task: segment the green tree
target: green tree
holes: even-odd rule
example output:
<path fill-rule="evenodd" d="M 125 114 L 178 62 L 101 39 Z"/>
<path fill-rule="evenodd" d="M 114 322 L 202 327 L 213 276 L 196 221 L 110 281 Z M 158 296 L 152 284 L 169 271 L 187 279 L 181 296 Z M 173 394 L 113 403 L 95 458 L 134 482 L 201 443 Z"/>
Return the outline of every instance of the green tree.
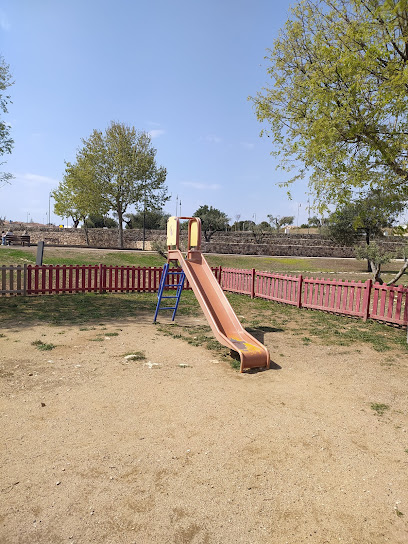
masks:
<path fill-rule="evenodd" d="M 382 265 L 390 262 L 394 256 L 394 255 L 390 253 L 383 250 L 375 241 L 370 244 L 362 247 L 360 246 L 356 247 L 356 258 L 359 260 L 366 260 L 369 264 L 369 269 L 373 274 L 373 278 L 374 282 L 383 283 L 381 276 L 381 269 Z"/>
<path fill-rule="evenodd" d="M 387 194 L 406 195 L 408 191 L 408 46 L 408 4 L 406 0 L 302 0 L 293 7 L 290 18 L 276 40 L 273 49 L 268 51 L 270 84 L 252 99 L 258 120 L 270 125 L 261 133 L 271 137 L 277 148 L 274 154 L 280 156 L 280 165 L 287 170 L 301 165 L 301 169 L 288 183 L 308 173 L 310 186 L 320 203 L 343 203 L 352 197 L 355 190 L 382 187 Z"/>
<path fill-rule="evenodd" d="M 271 227 L 269 223 L 267 221 L 263 221 L 259 223 L 258 227 L 264 231 L 269 232 L 271 231 Z"/>
<path fill-rule="evenodd" d="M 161 230 L 166 230 L 167 221 L 171 214 L 166 214 L 159 210 L 152 210 L 150 211 L 146 211 L 145 214 L 143 212 L 139 212 L 135 214 L 127 214 L 125 221 L 126 221 L 126 229 L 142 229 L 144 225 L 146 229 L 150 230 L 154 229 Z"/>
<path fill-rule="evenodd" d="M 10 95 L 6 94 L 8 89 L 13 83 L 9 69 L 9 65 L 5 62 L 4 58 L 0 55 L 0 113 L 4 114 L 8 113 L 8 104 L 11 103 Z M 10 134 L 10 126 L 4 119 L 1 114 L 0 121 L 0 156 L 11 153 L 14 143 L 14 142 Z M 14 177 L 11 173 L 4 172 L 0 172 L 0 184 L 8 183 L 7 182 Z M 5 164 L 4 160 L 0 165 Z"/>
<path fill-rule="evenodd" d="M 294 221 L 294 216 L 279 216 L 267 215 L 269 221 L 272 227 L 273 228 L 278 232 L 280 232 L 280 230 L 283 226 L 292 225 Z"/>
<path fill-rule="evenodd" d="M 165 182 L 167 172 L 165 168 L 156 164 L 156 149 L 152 146 L 150 137 L 147 133 L 121 123 L 112 122 L 104 133 L 95 129 L 89 138 L 82 140 L 83 146 L 77 153 L 77 163 L 80 168 L 91 171 L 92 185 L 96 185 L 102 204 L 101 209 L 102 215 L 112 210 L 117 216 L 119 237 L 119 246 L 123 248 L 123 228 L 124 216 L 130 205 L 135 205 L 137 209 L 149 209 L 161 207 L 168 198 Z"/>
<path fill-rule="evenodd" d="M 311 227 L 315 227 L 320 228 L 322 224 L 321 220 L 316 216 L 311 216 L 313 217 L 308 218 L 308 226 Z"/>
<path fill-rule="evenodd" d="M 405 209 L 405 202 L 388 198 L 379 190 L 373 190 L 364 196 L 340 207 L 330 216 L 328 229 L 329 235 L 332 239 L 344 245 L 353 245 L 357 237 L 363 235 L 367 246 L 371 240 L 375 236 L 383 236 L 384 229 L 392 226 L 395 222 L 398 216 Z"/>
<path fill-rule="evenodd" d="M 338 243 L 345 245 L 352 245 L 356 243 L 359 237 L 364 236 L 366 244 L 366 249 L 355 250 L 359 258 L 363 258 L 363 254 L 366 254 L 367 266 L 367 270 L 375 272 L 375 279 L 377 282 L 380 274 L 381 265 L 388 261 L 381 259 L 390 257 L 380 252 L 376 245 L 372 250 L 368 248 L 373 237 L 382 237 L 384 233 L 384 229 L 393 225 L 405 206 L 404 202 L 388 198 L 378 190 L 373 190 L 363 197 L 342 206 L 329 217 L 328 236 Z"/>
<path fill-rule="evenodd" d="M 75 163 L 76 164 L 67 163 L 63 179 L 59 184 L 57 189 L 51 194 L 54 199 L 54 213 L 61 217 L 71 217 L 75 228 L 77 228 L 81 220 L 84 224 L 86 240 L 89 246 L 87 218 L 91 215 L 98 216 L 103 216 L 109 211 L 105 203 L 99 190 L 99 186 L 94 177 L 92 169 L 85 162 Z"/>
<path fill-rule="evenodd" d="M 76 229 L 81 221 L 85 222 L 89 214 L 102 215 L 108 212 L 101 196 L 98 185 L 94 178 L 92 169 L 84 162 L 72 164 L 67 162 L 63 180 L 59 183 L 58 188 L 51 194 L 55 201 L 54 208 L 54 213 L 61 217 L 71 217 L 74 223 Z"/>
<path fill-rule="evenodd" d="M 204 205 L 197 209 L 193 216 L 201 218 L 202 230 L 203 234 L 204 232 L 205 241 L 209 242 L 212 236 L 215 232 L 225 230 L 229 225 L 229 219 L 225 213 L 217 209 L 207 205 Z"/>
<path fill-rule="evenodd" d="M 86 223 L 87 228 L 117 228 L 118 224 L 115 220 L 110 217 L 101 215 L 89 215 L 87 219 L 83 222 Z"/>

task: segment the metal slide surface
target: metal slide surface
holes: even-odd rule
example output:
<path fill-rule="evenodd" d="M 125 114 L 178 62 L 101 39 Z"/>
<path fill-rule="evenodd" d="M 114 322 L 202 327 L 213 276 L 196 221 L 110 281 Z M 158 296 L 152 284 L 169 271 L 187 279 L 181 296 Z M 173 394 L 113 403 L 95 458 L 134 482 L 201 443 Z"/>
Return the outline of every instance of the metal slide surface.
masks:
<path fill-rule="evenodd" d="M 178 248 L 169 252 L 169 259 L 178 260 L 190 284 L 215 336 L 220 343 L 239 353 L 241 362 L 241 371 L 253 368 L 269 368 L 270 360 L 269 352 L 265 346 L 246 331 L 242 326 L 206 260 L 200 251 L 189 251 L 186 259 Z"/>

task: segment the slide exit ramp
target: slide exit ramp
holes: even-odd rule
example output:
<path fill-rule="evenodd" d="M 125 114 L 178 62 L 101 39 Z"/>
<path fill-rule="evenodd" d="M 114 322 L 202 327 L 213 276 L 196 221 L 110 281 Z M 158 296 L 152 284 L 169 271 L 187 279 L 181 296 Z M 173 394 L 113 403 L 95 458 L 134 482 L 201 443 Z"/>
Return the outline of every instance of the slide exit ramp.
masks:
<path fill-rule="evenodd" d="M 263 344 L 247 332 L 242 326 L 211 269 L 201 252 L 201 222 L 199 218 L 169 217 L 167 228 L 168 261 L 177 260 L 182 268 L 191 287 L 217 340 L 223 345 L 239 353 L 241 365 L 240 371 L 256 368 L 269 368 L 270 362 L 269 352 Z M 188 219 L 188 250 L 185 258 L 179 247 L 180 224 L 180 219 Z"/>

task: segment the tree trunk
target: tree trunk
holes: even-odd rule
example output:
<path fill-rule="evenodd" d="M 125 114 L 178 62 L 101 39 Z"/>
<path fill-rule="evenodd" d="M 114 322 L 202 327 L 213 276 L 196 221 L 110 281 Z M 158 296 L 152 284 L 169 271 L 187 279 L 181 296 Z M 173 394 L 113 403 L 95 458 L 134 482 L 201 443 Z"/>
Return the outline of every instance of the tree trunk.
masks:
<path fill-rule="evenodd" d="M 368 258 L 367 259 L 367 272 L 369 272 L 370 273 L 374 271 L 372 265 L 372 264 Z M 370 243 L 370 234 L 369 230 L 366 230 L 366 245 L 368 246 Z"/>
<path fill-rule="evenodd" d="M 370 261 L 370 265 L 373 272 L 373 279 L 374 283 L 378 283 L 383 284 L 383 280 L 381 278 L 381 265 L 376 265 L 376 263 L 372 261 Z"/>
<path fill-rule="evenodd" d="M 90 244 L 89 242 L 88 229 L 86 221 L 86 218 L 83 218 L 84 231 L 85 235 L 86 243 L 88 247 Z"/>
<path fill-rule="evenodd" d="M 408 269 L 408 259 L 405 259 L 404 261 L 404 265 L 402 266 L 400 270 L 393 279 L 389 282 L 387 282 L 388 287 L 389 286 L 394 284 Z"/>
<path fill-rule="evenodd" d="M 118 238 L 119 246 L 122 250 L 124 246 L 123 241 L 123 212 L 118 210 Z"/>

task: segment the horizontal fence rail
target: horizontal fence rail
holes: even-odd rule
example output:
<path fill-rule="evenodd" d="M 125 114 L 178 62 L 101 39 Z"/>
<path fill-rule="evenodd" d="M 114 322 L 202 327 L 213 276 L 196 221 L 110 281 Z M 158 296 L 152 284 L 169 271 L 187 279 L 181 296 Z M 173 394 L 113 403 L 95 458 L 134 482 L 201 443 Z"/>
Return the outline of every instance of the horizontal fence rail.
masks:
<path fill-rule="evenodd" d="M 239 269 L 216 267 L 211 269 L 225 291 L 256 297 L 291 305 L 361 318 L 365 320 L 369 318 L 379 321 L 402 326 L 408 326 L 408 287 L 382 285 L 377 283 L 356 281 L 330 280 L 278 274 L 250 269 Z M 112 266 L 100 264 L 101 265 L 48 265 L 0 266 L 0 295 L 30 295 L 76 293 L 104 293 L 158 292 L 162 271 L 161 267 Z M 171 289 L 175 289 L 179 278 L 175 275 L 169 275 L 168 280 Z M 191 289 L 186 279 L 185 289 Z M 180 267 L 171 270 L 181 272 Z"/>

